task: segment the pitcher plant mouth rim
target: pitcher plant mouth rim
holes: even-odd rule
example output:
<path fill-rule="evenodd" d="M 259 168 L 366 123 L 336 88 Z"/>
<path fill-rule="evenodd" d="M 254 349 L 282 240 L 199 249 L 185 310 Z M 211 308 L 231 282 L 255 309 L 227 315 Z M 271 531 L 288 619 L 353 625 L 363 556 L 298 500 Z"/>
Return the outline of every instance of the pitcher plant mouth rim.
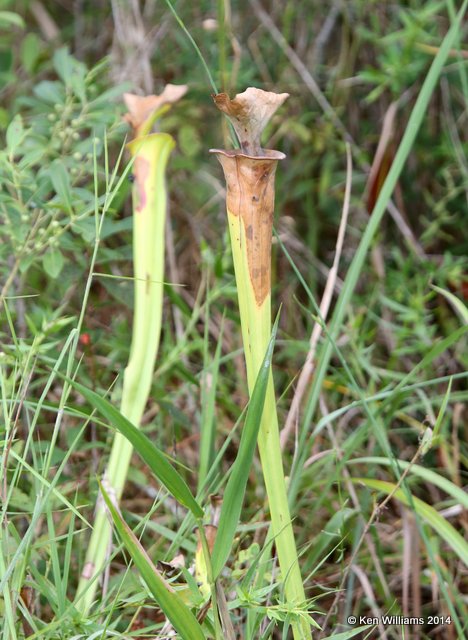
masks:
<path fill-rule="evenodd" d="M 282 160 L 286 158 L 286 154 L 280 151 L 275 150 L 263 149 L 260 153 L 255 155 L 246 153 L 240 149 L 221 149 L 213 148 L 209 150 L 209 153 L 220 154 L 230 158 L 244 158 L 254 160 Z"/>

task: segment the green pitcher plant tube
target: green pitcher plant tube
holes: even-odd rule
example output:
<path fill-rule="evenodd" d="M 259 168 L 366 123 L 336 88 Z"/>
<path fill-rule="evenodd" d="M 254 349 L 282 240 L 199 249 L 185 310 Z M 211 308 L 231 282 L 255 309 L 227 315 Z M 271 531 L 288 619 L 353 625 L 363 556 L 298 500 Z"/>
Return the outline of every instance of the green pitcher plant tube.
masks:
<path fill-rule="evenodd" d="M 175 145 L 173 137 L 166 133 L 150 133 L 156 119 L 185 94 L 187 89 L 185 85 L 167 85 L 161 95 L 143 97 L 131 94 L 123 95 L 129 113 L 124 118 L 132 126 L 133 138 L 127 146 L 133 161 L 133 252 L 134 274 L 134 307 L 133 326 L 129 360 L 124 373 L 120 411 L 134 425 L 139 426 L 149 396 L 160 337 L 163 300 L 164 261 L 165 250 L 164 233 L 166 217 L 167 195 L 165 172 L 169 156 Z M 76 606 L 83 614 L 87 613 L 92 605 L 98 585 L 98 580 L 104 568 L 112 537 L 112 528 L 101 495 L 97 502 L 94 524 L 76 597 Z M 108 463 L 103 479 L 108 492 L 118 503 L 123 491 L 133 450 L 131 443 L 118 432 L 114 438 Z"/>
<path fill-rule="evenodd" d="M 260 141 L 262 131 L 272 116 L 288 97 L 286 93 L 278 94 L 249 87 L 245 92 L 231 99 L 223 93 L 214 96 L 215 105 L 228 116 L 239 139 L 240 149 L 234 150 L 212 149 L 223 167 L 227 187 L 226 206 L 237 288 L 249 391 L 251 395 L 271 334 L 271 252 L 275 189 L 274 183 L 277 163 L 286 156 L 278 151 L 262 149 Z M 273 532 L 287 604 L 293 610 L 305 610 L 305 596 L 288 504 L 279 435 L 275 396 L 271 371 L 258 438 L 258 445 L 268 499 Z M 292 617 L 293 638 L 303 640 L 311 637 L 310 618 L 300 615 Z"/>

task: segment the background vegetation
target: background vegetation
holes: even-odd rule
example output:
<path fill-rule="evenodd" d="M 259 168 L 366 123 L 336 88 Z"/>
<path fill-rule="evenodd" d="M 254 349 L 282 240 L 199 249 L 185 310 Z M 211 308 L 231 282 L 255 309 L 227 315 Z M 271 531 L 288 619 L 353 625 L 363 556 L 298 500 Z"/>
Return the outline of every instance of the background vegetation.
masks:
<path fill-rule="evenodd" d="M 282 306 L 274 359 L 280 426 L 285 425 L 334 256 L 346 185 L 346 142 L 353 156 L 351 201 L 342 254 L 332 298 L 332 311 L 424 80 L 458 7 L 453 1 L 349 2 L 164 2 L 48 2 L 0 1 L 0 162 L 1 408 L 2 412 L 0 602 L 4 638 L 158 637 L 162 616 L 150 593 L 117 544 L 97 607 L 83 620 L 72 605 L 89 534 L 89 527 L 113 432 L 97 421 L 88 421 L 91 408 L 77 392 L 67 389 L 57 372 L 73 374 L 80 383 L 118 404 L 131 333 L 132 301 L 130 178 L 118 182 L 127 161 L 117 162 L 127 135 L 121 93 L 159 93 L 167 82 L 190 85 L 186 97 L 164 118 L 163 127 L 178 141 L 168 171 L 170 198 L 163 335 L 143 431 L 172 458 L 195 492 L 202 430 L 214 430 L 217 457 L 207 494 L 221 493 L 241 437 L 238 419 L 248 400 L 232 262 L 226 228 L 222 172 L 207 149 L 229 145 L 229 131 L 210 99 L 214 89 L 188 35 L 197 43 L 217 89 L 233 95 L 251 85 L 291 95 L 274 119 L 264 145 L 287 153 L 277 172 L 273 308 Z M 310 383 L 284 447 L 296 536 L 311 613 L 326 636 L 350 630 L 349 615 L 451 616 L 451 624 L 371 627 L 354 637 L 462 638 L 467 619 L 466 474 L 468 463 L 466 441 L 468 188 L 466 22 L 443 68 L 420 130 L 363 267 L 339 331 L 317 404 L 310 400 Z M 269 525 L 260 465 L 254 461 L 235 546 L 222 584 L 237 637 L 288 637 L 288 614 L 279 604 L 275 564 L 259 554 Z M 123 513 L 154 561 L 170 561 L 180 551 L 191 567 L 197 543 L 181 509 L 165 493 L 136 456 L 122 505 Z M 398 484 L 405 488 L 379 509 L 379 501 Z M 324 329 L 317 346 L 316 362 L 328 340 Z M 193 591 L 188 573 L 175 579 Z M 258 571 L 267 572 L 268 588 L 257 581 Z M 95 248 L 94 277 L 87 278 Z M 374 164 L 379 140 L 383 152 Z"/>

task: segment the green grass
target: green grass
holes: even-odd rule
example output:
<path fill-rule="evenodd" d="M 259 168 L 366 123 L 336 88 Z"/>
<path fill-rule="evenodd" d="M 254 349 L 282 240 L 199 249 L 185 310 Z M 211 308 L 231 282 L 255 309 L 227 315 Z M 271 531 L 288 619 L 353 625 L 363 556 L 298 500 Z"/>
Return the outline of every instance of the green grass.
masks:
<path fill-rule="evenodd" d="M 152 45 L 127 67 L 132 52 L 121 38 L 135 17 L 103 6 L 67 14 L 45 3 L 66 50 L 48 39 L 27 1 L 19 8 L 8 0 L 1 9 L 14 12 L 0 38 L 1 135 L 0 168 L 0 611 L 2 640 L 160 637 L 169 631 L 163 610 L 182 638 L 291 639 L 291 624 L 299 614 L 323 627 L 313 638 L 381 637 L 376 625 L 349 626 L 348 616 L 374 615 L 449 616 L 455 637 L 467 635 L 464 585 L 467 557 L 463 515 L 468 457 L 464 419 L 467 398 L 466 211 L 466 26 L 462 19 L 468 2 L 375 3 L 375 12 L 359 0 L 334 10 L 317 3 L 263 3 L 281 38 L 254 9 L 255 3 L 158 3 L 142 23 Z M 264 143 L 288 154 L 277 175 L 272 304 L 282 311 L 269 346 L 280 427 L 284 425 L 316 321 L 323 325 L 313 376 L 282 458 L 308 611 L 288 608 L 270 532 L 269 507 L 255 442 L 268 372 L 260 375 L 250 403 L 244 363 L 236 290 L 225 219 L 222 175 L 207 150 L 230 139 L 229 127 L 216 114 L 209 94 L 218 87 L 236 93 L 251 85 L 292 95 L 269 126 Z M 186 98 L 164 118 L 163 127 L 177 142 L 166 182 L 170 199 L 161 342 L 140 431 L 120 414 L 123 371 L 128 360 L 132 321 L 132 295 L 130 200 L 132 167 L 124 148 L 128 132 L 122 122 L 121 92 L 144 89 L 146 56 L 158 93 L 165 81 L 190 85 Z M 136 448 L 119 510 L 106 495 L 116 529 L 92 608 L 84 616 L 74 601 L 88 545 L 101 479 L 117 428 Z M 319 318 L 320 299 L 333 257 L 346 181 L 346 153 L 343 128 L 354 139 L 351 208 L 328 322 Z M 363 192 L 380 134 L 383 115 L 393 101 L 400 100 L 391 143 L 392 166 L 383 179 L 371 212 Z M 387 210 L 390 197 L 403 214 L 422 251 L 414 252 Z M 331 110 L 324 114 L 312 93 L 292 51 L 312 75 Z M 448 637 L 449 629 L 421 625 L 420 639 Z M 412 638 L 413 628 L 387 627 L 388 638 Z M 216 524 L 220 535 L 212 546 L 210 525 Z"/>

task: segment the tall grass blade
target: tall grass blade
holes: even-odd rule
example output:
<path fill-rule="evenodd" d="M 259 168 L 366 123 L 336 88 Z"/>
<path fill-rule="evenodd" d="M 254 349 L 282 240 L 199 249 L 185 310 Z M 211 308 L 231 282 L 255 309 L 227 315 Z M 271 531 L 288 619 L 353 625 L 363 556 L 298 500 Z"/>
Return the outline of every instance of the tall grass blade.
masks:
<path fill-rule="evenodd" d="M 432 284 L 432 288 L 438 293 L 444 297 L 449 302 L 460 318 L 464 325 L 468 325 L 468 307 L 464 304 L 462 300 L 449 291 L 438 286 Z"/>
<path fill-rule="evenodd" d="M 398 466 L 405 471 L 409 466 L 409 473 L 414 475 L 428 483 L 432 484 L 448 494 L 466 509 L 468 510 L 468 496 L 465 491 L 446 478 L 435 472 L 422 466 L 398 459 L 397 462 Z M 365 456 L 346 461 L 348 465 L 359 464 L 371 465 L 378 464 L 386 466 L 390 466 L 392 463 L 388 458 L 375 456 Z"/>
<path fill-rule="evenodd" d="M 271 367 L 271 362 L 279 319 L 279 314 L 274 324 L 263 362 L 259 372 L 249 404 L 236 460 L 232 466 L 231 473 L 225 490 L 218 531 L 212 554 L 213 577 L 216 579 L 224 566 L 229 556 L 241 513 L 248 478 L 254 455 L 263 412 Z"/>
<path fill-rule="evenodd" d="M 175 499 L 190 510 L 196 518 L 202 518 L 204 513 L 202 508 L 195 499 L 184 479 L 172 466 L 165 455 L 151 442 L 147 436 L 138 429 L 127 419 L 108 401 L 93 391 L 76 382 L 70 381 L 71 385 L 109 422 L 112 427 L 120 432 L 133 446 L 142 459 L 146 462 L 158 480 L 162 483 Z"/>
<path fill-rule="evenodd" d="M 205 640 L 205 635 L 200 625 L 194 615 L 168 583 L 164 579 L 153 564 L 143 547 L 130 528 L 123 519 L 118 509 L 113 503 L 101 483 L 100 488 L 116 529 L 125 546 L 144 580 L 154 596 L 157 602 L 173 626 L 184 640 Z"/>
<path fill-rule="evenodd" d="M 411 500 L 418 515 L 437 532 L 441 539 L 445 541 L 459 557 L 466 566 L 468 566 L 468 544 L 455 528 L 440 515 L 434 508 L 415 496 L 411 496 Z M 353 483 L 360 483 L 389 495 L 390 494 L 406 506 L 411 506 L 407 494 L 401 489 L 395 489 L 396 485 L 390 482 L 364 478 L 352 478 Z"/>
<path fill-rule="evenodd" d="M 372 625 L 366 625 L 364 626 L 357 627 L 349 631 L 344 632 L 331 635 L 324 638 L 323 640 L 350 640 L 363 632 L 372 628 Z M 364 635 L 366 636 L 362 636 L 364 639 L 371 636 Z"/>

